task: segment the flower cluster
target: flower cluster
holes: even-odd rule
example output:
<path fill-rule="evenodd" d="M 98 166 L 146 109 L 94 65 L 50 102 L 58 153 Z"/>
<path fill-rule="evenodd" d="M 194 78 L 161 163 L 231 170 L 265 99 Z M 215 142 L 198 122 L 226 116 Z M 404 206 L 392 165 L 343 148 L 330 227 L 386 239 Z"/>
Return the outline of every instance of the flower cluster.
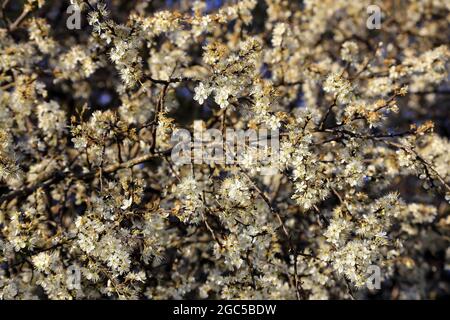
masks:
<path fill-rule="evenodd" d="M 394 12 L 391 1 L 378 1 L 384 16 L 381 29 L 374 31 L 366 28 L 367 8 L 372 1 L 325 0 L 321 1 L 249 0 L 144 1 L 56 0 L 5 1 L 0 11 L 0 299 L 342 299 L 379 297 L 389 299 L 419 298 L 430 299 L 448 295 L 450 288 L 444 276 L 450 263 L 449 244 L 450 221 L 449 58 L 448 0 L 403 0 L 405 13 Z M 69 30 L 62 19 L 67 4 L 77 5 L 82 15 L 80 30 Z M 194 155 L 181 163 L 174 159 L 176 134 L 183 131 L 191 139 L 183 146 Z M 379 269 L 380 291 L 367 286 L 370 270 Z M 212 161 L 215 155 L 225 155 L 229 161 Z M 224 141 L 212 141 L 216 132 Z"/>

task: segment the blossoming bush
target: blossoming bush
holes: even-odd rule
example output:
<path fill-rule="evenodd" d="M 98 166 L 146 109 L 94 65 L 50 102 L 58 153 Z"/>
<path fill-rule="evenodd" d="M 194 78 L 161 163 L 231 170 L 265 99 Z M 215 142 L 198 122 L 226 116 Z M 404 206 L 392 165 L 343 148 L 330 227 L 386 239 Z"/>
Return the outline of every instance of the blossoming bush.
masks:
<path fill-rule="evenodd" d="M 143 299 L 217 298 L 222 299 L 266 299 L 437 298 L 449 293 L 450 168 L 448 58 L 450 4 L 448 0 L 372 1 L 322 0 L 162 1 L 28 0 L 2 2 L 0 18 L 0 299 L 94 299 L 98 298 Z M 249 146 L 243 161 L 174 163 L 172 134 L 181 129 L 192 131 L 199 120 L 203 129 L 265 129 L 278 131 L 279 150 L 274 174 L 264 175 L 257 152 Z M 367 29 L 367 6 L 377 4 L 383 13 L 380 29 Z M 367 287 L 372 267 L 379 271 L 381 289 Z M 77 19 L 79 14 L 81 29 L 68 28 L 68 19 Z M 65 12 L 70 4 L 72 16 Z"/>

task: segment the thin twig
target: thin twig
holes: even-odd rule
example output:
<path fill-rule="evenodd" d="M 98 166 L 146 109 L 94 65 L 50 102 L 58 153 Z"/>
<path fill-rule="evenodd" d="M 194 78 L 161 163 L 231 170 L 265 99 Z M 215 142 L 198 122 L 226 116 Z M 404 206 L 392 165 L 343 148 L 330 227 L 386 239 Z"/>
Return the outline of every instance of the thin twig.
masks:
<path fill-rule="evenodd" d="M 294 247 L 291 236 L 286 228 L 285 224 L 279 213 L 278 209 L 273 206 L 269 198 L 265 194 L 256 184 L 244 169 L 238 164 L 236 165 L 240 170 L 242 174 L 246 177 L 263 200 L 267 205 L 271 213 L 275 215 L 281 227 L 283 232 L 287 238 L 290 252 L 294 257 L 294 261 L 293 265 L 294 269 L 294 282 L 296 291 L 296 295 L 298 300 L 307 298 L 306 297 L 305 293 L 300 284 L 298 275 L 297 260 L 298 254 Z"/>

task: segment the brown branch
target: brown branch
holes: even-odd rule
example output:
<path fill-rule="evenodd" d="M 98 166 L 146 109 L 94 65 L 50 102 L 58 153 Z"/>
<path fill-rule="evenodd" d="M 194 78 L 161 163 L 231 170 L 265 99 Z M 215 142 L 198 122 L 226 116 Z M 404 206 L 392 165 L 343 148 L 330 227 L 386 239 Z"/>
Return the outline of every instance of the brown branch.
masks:
<path fill-rule="evenodd" d="M 270 200 L 267 196 L 256 184 L 253 180 L 243 168 L 237 163 L 237 166 L 245 177 L 246 177 L 263 200 L 267 205 L 271 213 L 275 215 L 281 227 L 283 232 L 287 238 L 290 252 L 294 257 L 294 261 L 293 265 L 294 269 L 294 282 L 296 291 L 296 295 L 298 300 L 302 299 L 306 299 L 306 294 L 300 283 L 298 274 L 297 261 L 298 253 L 293 244 L 292 239 L 287 229 L 283 220 L 280 215 L 278 208 L 273 206 Z"/>
<path fill-rule="evenodd" d="M 411 134 L 415 133 L 411 131 L 396 134 L 384 135 L 385 134 L 377 135 L 364 135 L 354 132 L 346 130 L 336 130 L 326 129 L 325 132 L 337 134 L 344 134 L 349 136 L 367 140 L 368 139 L 381 142 L 389 146 L 404 150 L 406 152 L 415 156 L 417 160 L 423 164 L 428 170 L 432 172 L 448 192 L 450 192 L 450 186 L 435 168 L 415 150 L 413 149 L 395 142 L 389 141 L 382 138 L 390 138 Z"/>
<path fill-rule="evenodd" d="M 323 130 L 326 122 L 334 106 L 335 107 L 337 103 L 337 98 L 335 98 L 333 102 L 329 107 L 324 117 L 321 121 L 321 122 L 319 126 L 319 130 Z"/>
<path fill-rule="evenodd" d="M 157 139 L 157 130 L 159 123 L 159 118 L 160 114 L 163 110 L 164 106 L 164 102 L 170 82 L 169 82 L 164 85 L 164 86 L 161 92 L 155 112 L 154 118 L 152 122 L 153 123 L 152 128 L 152 140 L 150 148 L 150 152 L 154 153 L 156 149 Z"/>
<path fill-rule="evenodd" d="M 436 177 L 447 190 L 449 193 L 450 191 L 450 186 L 435 168 L 415 150 L 411 148 L 404 146 L 394 142 L 389 141 L 385 141 L 381 139 L 376 139 L 383 142 L 391 146 L 399 148 L 409 153 L 414 155 L 419 162 L 420 162 L 429 170 L 433 172 Z"/>
<path fill-rule="evenodd" d="M 31 11 L 25 9 L 21 14 L 8 28 L 9 31 L 11 32 L 18 28 L 20 25 Z"/>
<path fill-rule="evenodd" d="M 38 189 L 54 185 L 68 178 L 73 178 L 81 180 L 88 180 L 93 178 L 98 174 L 92 171 L 80 175 L 74 171 L 68 171 L 64 172 L 60 170 L 56 170 L 47 174 L 39 181 L 35 183 L 18 190 L 13 191 L 0 197 L 0 205 L 8 201 L 18 198 L 27 197 Z M 162 157 L 171 153 L 171 149 L 161 152 L 152 153 L 137 157 L 125 162 L 113 164 L 108 166 L 102 170 L 103 175 L 113 173 L 121 169 L 127 169 L 140 164 L 147 162 L 152 159 Z"/>

